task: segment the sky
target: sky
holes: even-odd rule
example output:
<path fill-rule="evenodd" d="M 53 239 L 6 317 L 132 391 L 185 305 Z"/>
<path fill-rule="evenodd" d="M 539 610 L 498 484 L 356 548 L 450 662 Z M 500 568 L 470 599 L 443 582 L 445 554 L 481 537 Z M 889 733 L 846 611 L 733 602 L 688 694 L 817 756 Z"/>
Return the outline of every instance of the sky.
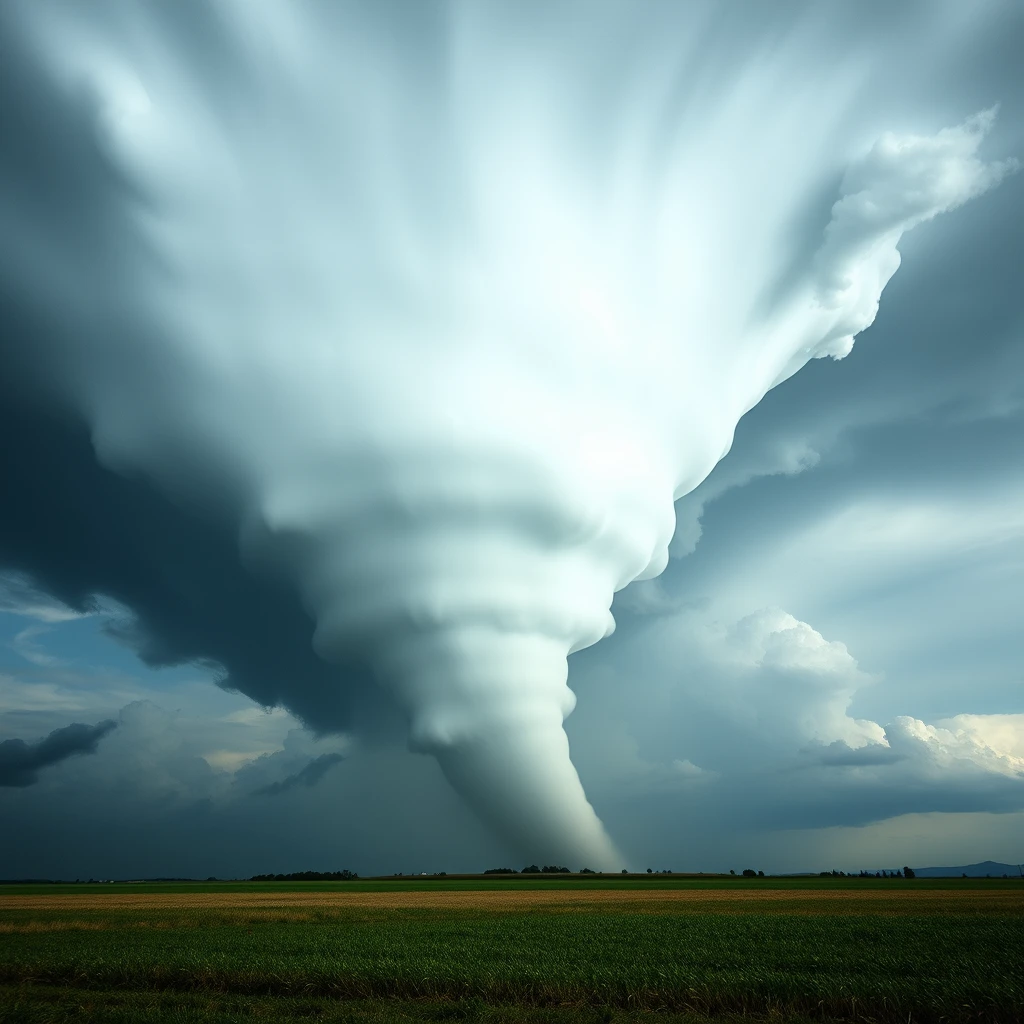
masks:
<path fill-rule="evenodd" d="M 0 146 L 0 734 L 0 877 L 237 877 L 301 869 L 417 873 L 556 862 L 602 870 L 854 870 L 1024 860 L 1024 314 L 1019 287 L 1024 258 L 1024 12 L 1013 2 L 743 6 L 707 4 L 556 5 L 295 5 L 15 3 L 1 12 L 0 118 L 14 126 Z"/>

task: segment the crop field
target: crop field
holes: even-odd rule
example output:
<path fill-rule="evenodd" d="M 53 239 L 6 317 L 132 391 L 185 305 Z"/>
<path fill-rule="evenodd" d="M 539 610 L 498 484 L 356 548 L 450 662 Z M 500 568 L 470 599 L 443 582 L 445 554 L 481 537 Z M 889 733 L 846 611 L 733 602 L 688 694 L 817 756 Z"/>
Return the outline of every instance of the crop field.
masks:
<path fill-rule="evenodd" d="M 465 1020 L 581 1024 L 600 1021 L 813 1020 L 899 1022 L 1024 1021 L 1024 884 L 1014 880 L 679 880 L 414 881 L 345 883 L 22 886 L 0 886 L 0 1021 L 342 1021 Z"/>

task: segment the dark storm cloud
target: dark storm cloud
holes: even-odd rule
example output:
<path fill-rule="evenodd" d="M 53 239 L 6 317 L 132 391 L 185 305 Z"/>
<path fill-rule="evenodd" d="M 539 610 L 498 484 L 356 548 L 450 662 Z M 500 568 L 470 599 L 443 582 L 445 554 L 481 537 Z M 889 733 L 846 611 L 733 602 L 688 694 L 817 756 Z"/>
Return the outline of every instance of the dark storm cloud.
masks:
<path fill-rule="evenodd" d="M 18 204 L 0 202 L 0 230 L 27 223 L 67 225 L 71 248 L 62 254 L 25 252 L 24 265 L 0 278 L 0 433 L 0 475 L 6 490 L 0 509 L 0 567 L 14 568 L 75 609 L 87 610 L 96 594 L 113 596 L 136 617 L 112 630 L 152 666 L 208 661 L 223 669 L 223 683 L 266 706 L 281 703 L 320 727 L 340 730 L 352 721 L 353 705 L 369 698 L 361 674 L 325 666 L 311 651 L 312 622 L 291 590 L 245 570 L 234 531 L 172 503 L 143 481 L 116 475 L 100 466 L 84 423 L 55 417 L 37 398 L 45 383 L 29 372 L 30 339 L 44 336 L 51 327 L 46 306 L 23 304 L 15 286 L 29 274 L 58 279 L 68 269 L 131 279 L 130 228 L 104 158 L 79 118 L 17 47 L 8 47 L 0 64 L 0 115 L 8 145 L 0 144 L 0 195 L 17 196 Z M 743 545 L 771 546 L 772 526 L 789 527 L 872 486 L 906 494 L 952 475 L 966 488 L 1004 472 L 1006 453 L 1020 442 L 1022 421 L 1013 404 L 1024 376 L 1020 305 L 1013 300 L 1024 255 L 1024 174 L 959 213 L 921 228 L 902 242 L 906 262 L 886 292 L 880 324 L 864 334 L 843 364 L 813 363 L 772 393 L 740 424 L 733 453 L 709 481 L 708 492 L 736 466 L 738 485 L 713 505 L 707 536 L 693 557 L 676 565 L 631 609 L 649 616 L 697 606 L 713 589 L 724 559 Z M 612 822 L 625 832 L 654 836 L 652 823 L 674 815 L 724 823 L 733 815 L 767 826 L 857 823 L 914 810 L 1012 809 L 1020 782 L 979 776 L 971 783 L 937 780 L 924 787 L 915 775 L 879 772 L 905 755 L 835 742 L 818 752 L 827 776 L 792 766 L 776 776 L 708 778 L 705 794 L 692 802 L 660 794 L 628 828 L 626 811 Z M 1001 29 L 1002 39 L 974 40 L 955 56 L 934 101 L 952 120 L 1002 99 L 1004 109 L 993 141 L 995 156 L 1020 152 L 1014 130 L 1024 98 L 1013 39 L 1022 15 L 1014 13 Z M 244 81 L 245 69 L 225 65 L 238 57 L 202 7 L 182 4 L 161 9 L 168 37 L 197 64 L 223 69 L 220 88 Z M 842 175 L 834 173 L 792 243 L 796 263 L 814 251 Z M 305 792 L 323 777 L 342 755 L 325 755 L 255 793 Z M 843 15 L 858 38 L 880 35 L 878 19 L 928 18 L 929 6 L 878 4 L 869 19 Z M 771 469 L 774 439 L 803 442 L 822 457 L 814 470 Z M 197 810 L 178 846 L 165 823 L 168 855 L 181 856 L 212 824 Z M 899 83 L 880 75 L 879 88 L 892 93 L 898 123 Z M 751 29 L 722 21 L 723 43 Z M 257 814 L 246 826 L 252 843 L 264 842 Z M 764 472 L 792 473 L 749 485 L 741 483 Z M 901 61 L 897 73 L 913 77 L 913 61 Z M 880 769 L 871 779 L 855 774 L 861 768 Z M 114 240 L 90 249 L 87 239 Z M 129 824 L 108 811 L 128 836 Z M 792 282 L 782 270 L 779 292 Z"/>
<path fill-rule="evenodd" d="M 929 777 L 891 765 L 871 769 L 860 767 L 835 767 L 822 771 L 805 771 L 789 765 L 724 779 L 693 783 L 689 788 L 619 797 L 594 792 L 600 807 L 622 834 L 643 837 L 637 852 L 655 850 L 691 863 L 692 850 L 726 847 L 731 833 L 765 836 L 775 833 L 836 828 L 862 828 L 913 814 L 952 815 L 983 812 L 1012 819 L 1024 809 L 1024 788 L 1020 780 L 980 772 Z M 783 862 L 793 867 L 799 861 L 801 840 L 792 840 Z M 958 826 L 950 821 L 947 839 L 956 839 Z M 978 849 L 986 848 L 986 835 L 973 837 Z"/>
<path fill-rule="evenodd" d="M 21 573 L 35 585 L 80 612 L 92 608 L 94 594 L 115 598 L 136 617 L 116 630 L 150 666 L 213 662 L 223 673 L 222 684 L 266 706 L 280 704 L 287 689 L 289 706 L 301 717 L 315 707 L 318 727 L 334 729 L 348 725 L 351 711 L 346 684 L 357 676 L 325 665 L 311 651 L 312 625 L 295 596 L 266 579 L 256 580 L 240 564 L 237 535 L 168 502 L 146 483 L 116 475 L 99 465 L 87 427 L 74 416 L 55 413 L 47 368 L 34 359 L 39 340 L 55 330 L 49 306 L 37 296 L 66 286 L 69 273 L 88 291 L 94 276 L 117 275 L 131 289 L 132 240 L 130 186 L 112 168 L 97 142 L 90 118 L 62 95 L 28 47 L 11 45 L 0 62 L 0 121 L 6 126 L 0 145 L 0 230 L 29 239 L 63 238 L 61 251 L 48 252 L 26 243 L 15 262 L 5 247 L 0 288 L 0 472 L 6 498 L 0 505 L 0 568 Z M 184 12 L 175 7 L 150 11 L 162 20 L 169 38 L 199 40 L 181 48 L 196 61 L 224 65 L 217 21 L 196 4 Z M 19 15 L 17 3 L 0 9 L 0 31 L 12 38 Z M 79 327 L 85 336 L 94 328 L 87 318 Z"/>
<path fill-rule="evenodd" d="M 20 739 L 10 739 L 0 743 L 0 786 L 22 788 L 31 786 L 37 782 L 41 770 L 73 756 L 95 753 L 100 740 L 115 728 L 117 723 L 108 719 L 93 726 L 76 723 L 55 730 L 46 737 L 35 743 L 27 743 Z"/>
<path fill-rule="evenodd" d="M 995 813 L 1011 813 L 1024 810 L 1024 785 L 1020 776 L 1010 777 L 989 772 L 968 763 L 934 772 L 909 758 L 895 756 L 891 763 L 833 764 L 824 771 L 814 771 L 805 766 L 784 765 L 763 773 L 759 778 L 740 775 L 711 788 L 696 801 L 686 801 L 689 813 L 695 813 L 703 821 L 717 821 L 723 826 L 738 820 L 755 829 L 794 829 L 845 826 L 861 826 L 912 813 L 955 813 L 985 811 Z"/>
<path fill-rule="evenodd" d="M 344 756 L 338 753 L 326 753 L 315 758 L 299 771 L 281 780 L 255 790 L 253 795 L 278 795 L 300 786 L 310 788 L 316 785 L 324 776 L 332 766 L 344 760 Z"/>
<path fill-rule="evenodd" d="M 39 877 L 247 877 L 264 871 L 349 868 L 360 873 L 479 870 L 500 862 L 501 850 L 449 789 L 434 759 L 408 753 L 400 742 L 363 745 L 342 760 L 319 761 L 329 769 L 315 786 L 295 785 L 279 797 L 255 796 L 253 790 L 300 773 L 323 743 L 304 731 L 292 730 L 281 749 L 250 761 L 234 773 L 212 768 L 201 755 L 219 747 L 235 749 L 246 726 L 181 715 L 142 700 L 120 709 L 118 728 L 100 744 L 97 755 L 44 772 L 35 788 L 0 788 L 0 822 L 15 842 L 0 842 L 0 878 Z"/>
<path fill-rule="evenodd" d="M 98 464 L 83 426 L 28 409 L 0 386 L 0 435 L 19 440 L 0 447 L 0 476 L 11 499 L 0 503 L 0 565 L 29 575 L 36 585 L 78 611 L 89 610 L 94 594 L 107 595 L 128 607 L 136 619 L 119 631 L 149 666 L 203 662 L 223 668 L 223 686 L 241 691 L 265 707 L 281 703 L 287 690 L 289 707 L 300 716 L 311 706 L 317 707 L 318 721 L 342 729 L 350 721 L 350 676 L 318 660 L 311 647 L 312 625 L 296 598 L 270 580 L 255 578 L 240 563 L 236 539 L 229 532 L 194 517 L 159 496 L 148 484 L 109 473 Z"/>

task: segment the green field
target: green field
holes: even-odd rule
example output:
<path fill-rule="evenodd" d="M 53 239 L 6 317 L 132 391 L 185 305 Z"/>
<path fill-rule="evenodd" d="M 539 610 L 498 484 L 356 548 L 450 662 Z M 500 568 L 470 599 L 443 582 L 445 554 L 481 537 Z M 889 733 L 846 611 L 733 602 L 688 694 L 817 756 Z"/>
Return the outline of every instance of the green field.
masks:
<path fill-rule="evenodd" d="M 1024 1021 L 1024 883 L 1011 880 L 714 879 L 407 880 L 393 882 L 299 883 L 237 883 L 0 887 L 0 1021 L 59 1021 L 450 1020 L 573 1022 L 731 1019 L 994 1022 Z"/>

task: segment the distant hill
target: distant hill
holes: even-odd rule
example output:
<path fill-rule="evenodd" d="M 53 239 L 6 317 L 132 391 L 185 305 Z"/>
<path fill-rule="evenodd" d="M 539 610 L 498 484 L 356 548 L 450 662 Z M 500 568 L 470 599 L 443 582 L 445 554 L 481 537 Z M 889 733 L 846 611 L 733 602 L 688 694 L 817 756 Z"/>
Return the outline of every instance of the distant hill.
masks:
<path fill-rule="evenodd" d="M 916 877 L 960 877 L 965 874 L 969 877 L 984 877 L 988 875 L 998 878 L 1005 874 L 1011 877 L 1020 878 L 1020 873 L 1017 865 L 1007 864 L 989 861 L 962 866 L 915 868 Z"/>

